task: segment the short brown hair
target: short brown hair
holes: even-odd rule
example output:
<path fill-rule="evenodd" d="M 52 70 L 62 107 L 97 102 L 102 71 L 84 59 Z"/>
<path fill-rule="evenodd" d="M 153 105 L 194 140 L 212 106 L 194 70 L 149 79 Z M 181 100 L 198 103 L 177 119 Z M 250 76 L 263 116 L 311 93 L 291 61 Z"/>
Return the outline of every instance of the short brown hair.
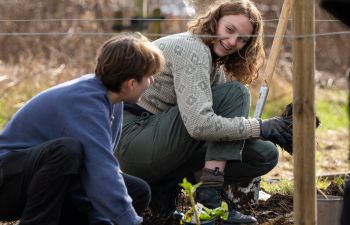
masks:
<path fill-rule="evenodd" d="M 160 72 L 163 68 L 165 63 L 165 60 L 160 50 L 145 37 L 139 33 L 122 33 L 108 40 L 100 47 L 98 56 L 97 57 L 97 64 L 95 70 L 96 75 L 109 90 L 116 92 L 120 92 L 121 88 L 123 82 L 130 79 L 136 79 L 137 81 L 141 81 L 143 77 L 153 75 Z"/>
<path fill-rule="evenodd" d="M 230 15 L 245 15 L 249 20 L 253 28 L 252 36 L 247 44 L 239 51 L 219 59 L 218 63 L 224 66 L 224 69 L 227 75 L 235 76 L 234 77 L 243 83 L 250 83 L 257 78 L 258 73 L 265 59 L 265 53 L 263 47 L 263 23 L 261 14 L 252 1 L 248 0 L 231 0 L 229 1 L 225 0 L 215 2 L 207 12 L 207 13 L 198 16 L 196 20 L 189 22 L 188 27 L 189 31 L 195 35 L 203 35 L 201 38 L 206 45 L 210 46 L 218 40 L 213 35 L 215 36 L 217 30 L 218 22 L 223 16 Z"/>

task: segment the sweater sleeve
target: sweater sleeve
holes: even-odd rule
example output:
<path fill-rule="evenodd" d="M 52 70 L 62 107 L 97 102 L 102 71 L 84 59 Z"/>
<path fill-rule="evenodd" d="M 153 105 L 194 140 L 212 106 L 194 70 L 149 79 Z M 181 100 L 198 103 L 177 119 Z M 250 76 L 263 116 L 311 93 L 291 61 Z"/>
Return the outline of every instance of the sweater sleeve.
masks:
<path fill-rule="evenodd" d="M 111 136 L 112 130 L 111 122 L 104 112 L 96 111 L 81 112 L 73 117 L 71 123 L 66 126 L 65 135 L 79 139 L 83 145 L 84 149 L 84 164 L 81 175 L 82 184 L 88 198 L 96 209 L 104 216 L 110 219 L 114 222 L 120 225 L 134 225 L 142 223 L 142 218 L 137 215 L 132 205 L 132 200 L 128 194 L 123 177 L 120 173 L 119 163 L 113 155 L 113 149 L 114 141 Z"/>
<path fill-rule="evenodd" d="M 200 140 L 227 141 L 251 138 L 260 136 L 260 126 L 258 120 L 254 119 L 247 119 L 243 117 L 227 118 L 216 115 L 212 107 L 213 103 L 210 78 L 211 68 L 211 54 L 208 48 L 198 41 L 194 42 L 183 41 L 185 42 L 176 44 L 173 49 L 170 49 L 173 53 L 170 59 L 173 66 L 174 87 L 176 94 L 177 102 L 184 124 L 191 137 Z"/>

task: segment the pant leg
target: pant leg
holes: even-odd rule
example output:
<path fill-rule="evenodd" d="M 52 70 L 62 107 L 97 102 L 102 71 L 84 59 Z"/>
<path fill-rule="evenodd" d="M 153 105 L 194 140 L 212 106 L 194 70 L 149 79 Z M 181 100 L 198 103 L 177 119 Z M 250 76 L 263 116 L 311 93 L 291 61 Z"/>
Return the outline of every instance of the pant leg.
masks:
<path fill-rule="evenodd" d="M 177 174 L 179 178 L 202 168 L 204 164 L 204 157 L 207 160 L 241 160 L 244 141 L 220 142 L 211 142 L 199 141 L 190 137 L 183 123 L 178 107 L 174 106 L 168 110 L 155 115 L 139 118 L 127 112 L 124 112 L 124 123 L 122 135 L 116 153 L 116 155 L 124 172 L 140 177 L 149 182 L 159 181 L 169 175 L 173 176 Z M 248 117 L 250 101 L 250 95 L 248 89 L 239 82 L 230 82 L 224 84 L 218 85 L 212 88 L 213 96 L 213 110 L 219 115 L 230 118 L 238 116 Z"/>
<path fill-rule="evenodd" d="M 62 210 L 59 221 L 59 225 L 85 225 L 89 224 L 88 215 L 83 212 L 79 210 L 74 201 L 69 193 L 67 193 L 64 199 Z"/>
<path fill-rule="evenodd" d="M 213 96 L 213 109 L 216 114 L 227 118 L 242 117 L 248 118 L 250 105 L 250 94 L 248 89 L 243 85 L 239 82 L 230 82 L 219 85 L 212 88 Z M 208 144 L 206 156 L 206 160 L 242 160 L 242 153 L 245 142 L 244 140 L 239 140 L 235 141 L 225 142 L 220 141 L 214 142 L 208 142 Z"/>
<path fill-rule="evenodd" d="M 176 172 L 175 176 L 180 177 L 191 172 L 198 170 L 204 166 L 204 157 L 205 151 L 201 151 L 202 157 L 198 160 L 194 160 L 190 164 L 189 161 L 206 142 L 197 141 L 190 137 L 183 123 L 177 105 L 164 112 L 151 116 L 139 118 L 124 110 L 124 124 L 121 138 L 115 153 L 123 172 L 139 177 L 149 182 L 155 182 L 167 178 L 170 173 Z M 176 170 L 181 167 L 181 171 Z M 184 164 L 186 168 L 182 166 Z"/>
<path fill-rule="evenodd" d="M 11 152 L 0 158 L 0 178 L 1 182 L 0 187 L 0 221 L 9 221 L 16 220 L 20 219 L 24 206 L 25 202 L 24 193 L 25 192 L 23 184 L 23 174 L 25 170 L 24 165 L 27 156 L 28 155 L 20 152 Z"/>
<path fill-rule="evenodd" d="M 21 219 L 20 225 L 32 224 L 39 225 L 44 225 L 58 224 L 63 202 L 69 187 L 70 180 L 77 176 L 80 169 L 82 158 L 82 147 L 78 141 L 70 138 L 61 138 L 28 149 L 20 150 L 14 150 L 5 157 L 3 166 L 4 178 L 4 183 L 0 191 L 0 213 L 5 209 L 5 213 L 14 217 L 13 219 Z M 19 170 L 15 166 L 22 165 Z M 13 185 L 17 183 L 19 187 Z"/>
<path fill-rule="evenodd" d="M 267 173 L 273 169 L 277 165 L 278 161 L 279 155 L 278 151 L 276 147 L 272 142 L 260 140 L 247 140 L 245 143 L 243 152 L 242 153 L 242 161 L 236 160 L 232 160 L 227 162 L 224 173 L 225 177 L 225 182 L 228 183 L 246 182 L 250 182 L 253 178 L 261 176 Z"/>
<path fill-rule="evenodd" d="M 69 189 L 65 197 L 60 218 L 59 225 L 85 225 L 89 224 L 90 225 L 110 225 L 115 224 L 111 220 L 100 214 L 93 206 L 90 200 L 86 196 L 85 192 L 81 185 L 80 179 L 76 180 L 74 179 L 69 185 Z"/>
<path fill-rule="evenodd" d="M 132 202 L 133 206 L 138 214 L 140 215 L 142 211 L 146 209 L 148 206 L 150 202 L 151 198 L 151 191 L 149 185 L 143 180 L 134 176 L 129 175 L 124 173 L 122 173 L 127 189 L 128 193 L 132 199 Z"/>
<path fill-rule="evenodd" d="M 229 142 L 208 142 L 208 146 L 206 156 L 206 160 L 224 160 L 228 162 L 225 168 L 225 182 L 234 182 L 249 181 L 256 177 L 262 176 L 275 167 L 278 161 L 278 151 L 275 145 L 268 141 L 250 139 L 246 140 L 242 140 Z M 229 118 L 242 116 L 247 118 L 249 114 L 250 102 L 250 94 L 247 88 L 238 82 L 233 82 L 220 85 L 213 88 L 214 110 L 217 114 Z"/>

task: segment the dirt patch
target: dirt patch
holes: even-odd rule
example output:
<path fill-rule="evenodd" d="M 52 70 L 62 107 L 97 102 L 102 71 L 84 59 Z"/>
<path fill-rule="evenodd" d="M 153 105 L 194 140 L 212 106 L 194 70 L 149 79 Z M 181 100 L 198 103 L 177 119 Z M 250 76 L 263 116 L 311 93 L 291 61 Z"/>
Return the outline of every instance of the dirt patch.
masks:
<path fill-rule="evenodd" d="M 259 204 L 253 205 L 247 205 L 239 211 L 247 215 L 251 215 L 257 218 L 259 224 L 266 225 L 289 225 L 293 224 L 293 197 L 285 195 L 278 194 L 274 194 L 266 201 L 259 201 Z M 144 221 L 143 225 L 178 225 L 180 224 L 178 220 L 174 219 L 172 214 L 165 218 L 158 218 L 153 216 L 151 211 L 147 210 L 143 213 Z M 188 208 L 185 201 L 184 205 L 178 206 L 178 212 L 185 212 Z M 216 224 L 220 225 L 222 224 L 219 220 Z"/>
<path fill-rule="evenodd" d="M 251 215 L 255 217 L 260 225 L 293 225 L 293 196 L 290 195 L 274 194 L 267 200 L 263 201 L 260 200 L 258 204 L 252 205 L 248 205 L 239 210 L 246 215 Z M 143 212 L 143 216 L 144 220 L 143 225 L 180 225 L 179 220 L 175 219 L 172 214 L 167 217 L 159 217 L 153 216 L 152 212 L 148 209 Z M 332 183 L 322 192 L 327 195 L 338 195 L 338 196 L 343 194 L 343 187 L 334 182 L 330 182 Z M 186 198 L 181 194 L 178 206 L 178 212 L 185 212 L 188 208 L 188 203 Z M 15 221 L 16 222 L 0 222 L 0 225 L 15 225 L 19 223 Z M 217 222 L 217 225 L 221 225 L 221 222 Z"/>

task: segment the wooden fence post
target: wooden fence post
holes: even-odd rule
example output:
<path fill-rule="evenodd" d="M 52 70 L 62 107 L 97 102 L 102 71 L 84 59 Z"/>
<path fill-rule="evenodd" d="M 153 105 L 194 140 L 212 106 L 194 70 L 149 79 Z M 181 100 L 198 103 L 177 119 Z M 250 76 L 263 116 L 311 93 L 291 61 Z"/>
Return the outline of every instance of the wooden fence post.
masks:
<path fill-rule="evenodd" d="M 294 149 L 293 153 L 294 161 L 294 225 L 313 225 L 317 224 L 316 218 L 316 200 L 315 143 L 315 111 L 314 107 L 315 89 L 314 75 L 315 71 L 315 39 L 314 35 L 315 31 L 314 19 L 315 13 L 315 1 L 305 0 L 295 0 L 294 4 L 292 26 L 293 33 L 295 37 L 293 40 L 293 117 L 294 121 L 293 130 L 293 143 Z"/>

